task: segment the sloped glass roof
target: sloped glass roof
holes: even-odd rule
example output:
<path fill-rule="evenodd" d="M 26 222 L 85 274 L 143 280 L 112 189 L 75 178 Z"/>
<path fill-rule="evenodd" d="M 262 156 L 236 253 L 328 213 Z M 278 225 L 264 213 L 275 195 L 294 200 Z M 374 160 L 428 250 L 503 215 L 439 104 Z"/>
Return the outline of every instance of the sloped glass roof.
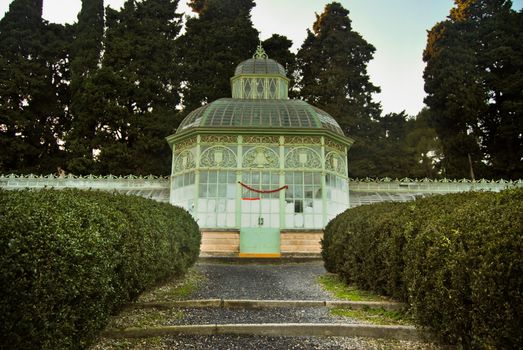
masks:
<path fill-rule="evenodd" d="M 264 100 L 242 99 L 222 98 L 199 108 L 188 114 L 182 122 L 177 130 L 177 134 L 192 128 L 204 127 L 211 128 L 253 128 L 257 127 L 266 128 L 297 128 L 326 129 L 343 136 L 343 132 L 334 118 L 321 109 L 314 107 L 303 101 L 299 100 Z"/>

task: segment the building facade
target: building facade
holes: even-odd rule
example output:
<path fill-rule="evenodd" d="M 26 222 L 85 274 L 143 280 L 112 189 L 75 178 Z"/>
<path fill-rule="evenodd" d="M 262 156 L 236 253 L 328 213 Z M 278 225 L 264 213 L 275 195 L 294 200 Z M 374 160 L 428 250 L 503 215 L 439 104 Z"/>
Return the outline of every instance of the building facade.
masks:
<path fill-rule="evenodd" d="M 218 255 L 269 257 L 291 254 L 317 254 L 322 230 L 331 219 L 349 207 L 347 168 L 347 152 L 353 141 L 344 135 L 336 121 L 325 112 L 303 101 L 288 99 L 288 79 L 282 66 L 267 56 L 259 46 L 255 56 L 239 64 L 231 80 L 232 98 L 223 98 L 205 105 L 189 113 L 175 133 L 166 139 L 173 150 L 170 198 L 171 203 L 185 208 L 195 217 L 203 233 L 202 251 Z"/>

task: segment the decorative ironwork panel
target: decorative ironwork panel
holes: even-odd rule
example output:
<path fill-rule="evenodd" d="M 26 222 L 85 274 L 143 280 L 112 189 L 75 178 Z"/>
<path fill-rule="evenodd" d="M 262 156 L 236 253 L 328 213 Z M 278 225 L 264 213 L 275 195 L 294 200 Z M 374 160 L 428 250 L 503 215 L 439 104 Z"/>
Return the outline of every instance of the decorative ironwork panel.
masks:
<path fill-rule="evenodd" d="M 244 136 L 243 139 L 243 143 L 246 144 L 260 144 L 258 143 L 265 144 L 278 144 L 279 142 L 279 137 L 277 136 Z"/>
<path fill-rule="evenodd" d="M 188 148 L 192 147 L 196 145 L 197 141 L 196 137 L 193 137 L 183 140 L 175 145 L 175 152 L 178 153 Z"/>
<path fill-rule="evenodd" d="M 260 146 L 249 149 L 244 155 L 243 157 L 242 168 L 279 168 L 279 157 L 275 151 L 267 147 Z"/>
<path fill-rule="evenodd" d="M 200 163 L 200 167 L 211 167 L 234 168 L 237 166 L 237 161 L 235 153 L 229 148 L 221 146 L 215 146 L 207 149 L 201 154 Z"/>
<path fill-rule="evenodd" d="M 293 136 L 289 137 L 285 137 L 285 143 L 288 144 L 321 144 L 321 140 L 320 137 L 308 136 Z"/>
<path fill-rule="evenodd" d="M 325 142 L 326 147 L 336 150 L 341 151 L 339 152 L 345 153 L 345 146 L 341 145 L 343 144 L 336 143 L 328 139 L 326 139 Z"/>
<path fill-rule="evenodd" d="M 174 162 L 174 171 L 175 173 L 182 172 L 182 171 L 190 169 L 195 168 L 196 164 L 195 161 L 194 156 L 190 150 L 186 150 L 182 152 L 176 157 L 176 158 Z"/>
<path fill-rule="evenodd" d="M 345 157 L 341 156 L 339 153 L 335 152 L 329 152 L 326 157 L 326 161 L 325 166 L 326 170 L 332 171 L 340 174 L 346 176 L 346 162 Z"/>
<path fill-rule="evenodd" d="M 203 135 L 205 136 L 201 136 L 201 142 L 204 143 L 217 143 L 215 144 L 237 143 L 237 136 L 227 135 Z"/>
<path fill-rule="evenodd" d="M 319 154 L 315 151 L 309 148 L 305 147 L 298 147 L 293 149 L 286 155 L 285 162 L 285 168 L 305 168 L 316 169 L 322 167 L 321 158 Z"/>

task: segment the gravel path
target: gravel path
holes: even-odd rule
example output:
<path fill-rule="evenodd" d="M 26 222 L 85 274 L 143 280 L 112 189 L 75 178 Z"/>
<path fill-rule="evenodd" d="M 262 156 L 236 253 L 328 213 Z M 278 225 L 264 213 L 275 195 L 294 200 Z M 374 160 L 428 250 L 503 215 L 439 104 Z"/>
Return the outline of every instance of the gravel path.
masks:
<path fill-rule="evenodd" d="M 322 261 L 282 264 L 242 264 L 198 263 L 197 268 L 208 280 L 194 293 L 188 298 L 193 299 L 221 298 L 226 299 L 289 300 L 329 300 L 333 298 L 319 286 L 316 281 L 317 277 L 325 273 Z"/>
<path fill-rule="evenodd" d="M 299 349 L 324 350 L 365 350 L 369 349 L 398 350 L 414 349 L 421 350 L 434 350 L 440 348 L 433 344 L 405 341 L 362 338 L 326 337 L 280 337 L 258 336 L 216 335 L 218 336 L 182 336 L 170 337 L 162 339 L 163 345 L 167 349 L 187 349 L 210 350 L 244 350 L 248 349 L 279 350 Z"/>
<path fill-rule="evenodd" d="M 183 309 L 184 316 L 180 319 L 174 319 L 169 321 L 168 325 L 198 324 L 245 324 L 268 323 L 356 323 L 356 320 L 331 316 L 328 308 L 323 307 L 309 308 L 282 308 L 260 309 L 252 309 L 248 310 L 242 309 Z"/>
<path fill-rule="evenodd" d="M 253 263 L 247 264 L 232 264 L 200 262 L 195 267 L 207 278 L 196 291 L 186 299 L 209 299 L 220 298 L 224 299 L 287 300 L 330 300 L 334 299 L 317 284 L 316 279 L 326 272 L 321 261 L 314 262 L 266 264 Z M 351 349 L 391 349 L 396 350 L 411 349 L 430 350 L 439 349 L 437 345 L 424 343 L 364 338 L 326 337 L 284 337 L 262 336 L 226 335 L 196 336 L 181 335 L 138 340 L 122 340 L 104 339 L 96 349 L 149 349 L 154 350 L 177 349 L 219 350 L 250 349 L 284 350 L 291 349 L 314 349 L 318 350 Z M 210 308 L 206 309 L 183 309 L 183 317 L 179 319 L 173 318 L 168 325 L 189 324 L 267 323 L 360 323 L 356 320 L 331 316 L 327 307 L 309 308 L 275 308 L 254 310 Z"/>

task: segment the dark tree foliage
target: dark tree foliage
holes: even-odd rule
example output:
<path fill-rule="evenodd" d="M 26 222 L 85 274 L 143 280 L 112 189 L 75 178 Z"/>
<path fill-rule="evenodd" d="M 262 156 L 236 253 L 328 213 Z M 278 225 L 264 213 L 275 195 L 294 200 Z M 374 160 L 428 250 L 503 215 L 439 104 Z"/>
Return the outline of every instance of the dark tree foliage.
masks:
<path fill-rule="evenodd" d="M 289 94 L 292 99 L 293 92 L 292 90 L 295 85 L 296 56 L 290 49 L 292 46 L 292 41 L 285 36 L 274 34 L 269 38 L 262 42 L 262 46 L 270 59 L 273 59 L 279 63 L 285 68 L 288 78 L 290 79 L 289 86 L 291 90 Z"/>
<path fill-rule="evenodd" d="M 416 118 L 411 118 L 403 112 L 399 113 L 390 113 L 382 117 L 379 121 L 380 132 L 379 137 L 375 139 L 374 143 L 376 146 L 377 160 L 378 165 L 373 176 L 381 177 L 402 178 L 406 177 L 415 178 L 433 178 L 438 176 L 438 170 L 436 167 L 436 160 L 440 152 L 436 134 L 434 130 L 427 125 L 426 114 L 426 109 L 420 112 Z"/>
<path fill-rule="evenodd" d="M 92 91 L 93 77 L 97 72 L 101 57 L 104 28 L 104 13 L 103 0 L 82 0 L 82 9 L 78 16 L 78 23 L 73 27 L 74 39 L 70 48 L 71 64 L 71 112 L 73 116 L 71 129 L 67 136 L 67 148 L 69 153 L 68 170 L 78 174 L 88 174 L 94 170 L 93 150 L 97 148 L 95 133 L 97 122 L 93 108 L 97 105 L 96 96 Z"/>
<path fill-rule="evenodd" d="M 180 15 L 176 14 L 178 0 L 146 0 L 142 2 L 127 0 L 120 12 L 107 7 L 106 23 L 107 27 L 104 43 L 104 53 L 101 66 L 86 89 L 93 104 L 91 108 L 91 117 L 96 123 L 95 140 L 99 152 L 96 156 L 96 172 L 104 174 L 134 174 L 138 175 L 157 174 L 161 175 L 169 173 L 170 150 L 164 138 L 175 131 L 176 123 L 176 108 L 180 101 L 178 90 L 180 84 L 178 67 L 175 58 L 175 40 L 180 30 Z"/>
<path fill-rule="evenodd" d="M 68 79 L 67 50 L 68 37 L 66 29 L 62 26 L 48 23 L 42 19 L 42 0 L 15 0 L 10 5 L 9 10 L 0 22 L 0 172 L 32 173 L 55 173 L 58 167 L 64 167 L 64 149 L 59 143 L 69 125 L 67 109 L 69 95 L 66 83 Z"/>
<path fill-rule="evenodd" d="M 253 0 L 192 0 L 188 3 L 198 15 L 198 17 L 188 18 L 186 24 L 186 32 L 178 41 L 181 62 L 183 69 L 183 79 L 185 87 L 183 91 L 183 104 L 187 113 L 205 103 L 221 98 L 231 96 L 230 79 L 234 74 L 234 69 L 239 63 L 252 55 L 258 43 L 258 32 L 253 26 L 251 19 L 251 11 L 255 4 Z"/>
<path fill-rule="evenodd" d="M 381 108 L 379 104 L 373 101 L 372 94 L 380 91 L 378 87 L 374 86 L 370 81 L 367 71 L 367 64 L 372 58 L 375 48 L 363 39 L 361 35 L 352 29 L 348 11 L 340 3 L 334 2 L 326 5 L 323 13 L 317 16 L 312 32 L 309 30 L 306 38 L 297 55 L 297 64 L 300 76 L 298 83 L 301 97 L 305 100 L 330 113 L 338 122 L 347 136 L 354 138 L 356 142 L 349 154 L 349 172 L 351 176 L 359 177 L 374 175 L 378 166 L 376 158 L 378 150 L 373 142 L 379 135 L 379 129 L 375 121 L 379 119 Z"/>
<path fill-rule="evenodd" d="M 455 0 L 455 6 L 451 11 L 448 19 L 435 25 L 429 32 L 427 44 L 423 58 L 427 64 L 424 74 L 427 95 L 425 102 L 429 108 L 429 121 L 434 126 L 442 145 L 443 157 L 440 168 L 446 177 L 477 177 L 490 176 L 516 179 L 523 177 L 523 139 L 520 134 L 523 129 L 523 47 L 523 13 L 511 10 L 511 0 Z"/>

